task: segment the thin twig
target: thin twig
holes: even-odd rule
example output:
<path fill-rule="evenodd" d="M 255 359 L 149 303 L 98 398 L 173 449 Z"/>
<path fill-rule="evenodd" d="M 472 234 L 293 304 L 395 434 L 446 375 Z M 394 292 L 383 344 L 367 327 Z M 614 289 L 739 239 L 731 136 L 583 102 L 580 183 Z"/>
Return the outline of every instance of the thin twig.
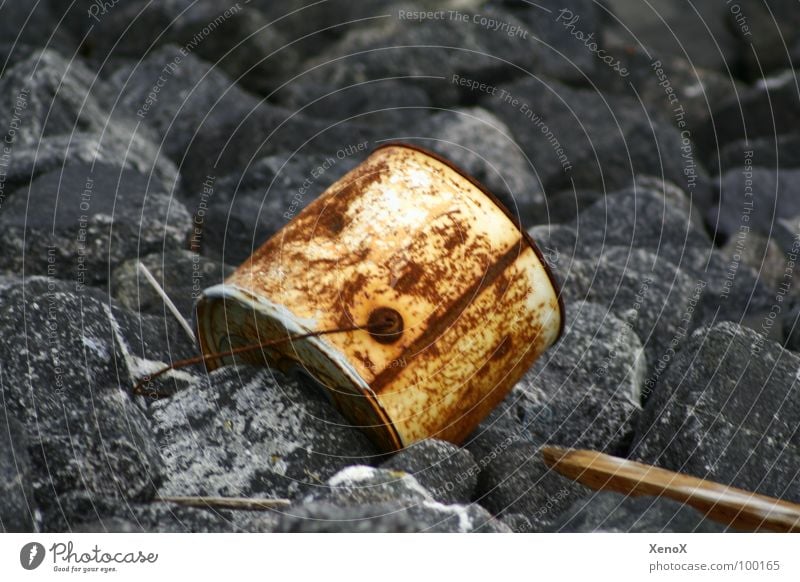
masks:
<path fill-rule="evenodd" d="M 137 261 L 137 266 L 139 270 L 145 277 L 148 282 L 162 299 L 169 310 L 178 321 L 181 326 L 193 342 L 196 343 L 196 338 L 191 326 L 177 308 L 173 302 L 146 266 L 141 261 Z"/>
<path fill-rule="evenodd" d="M 289 506 L 291 502 L 287 499 L 279 498 L 254 498 L 232 497 L 190 496 L 163 496 L 153 500 L 153 502 L 166 502 L 191 507 L 239 510 L 262 511 L 271 510 Z"/>

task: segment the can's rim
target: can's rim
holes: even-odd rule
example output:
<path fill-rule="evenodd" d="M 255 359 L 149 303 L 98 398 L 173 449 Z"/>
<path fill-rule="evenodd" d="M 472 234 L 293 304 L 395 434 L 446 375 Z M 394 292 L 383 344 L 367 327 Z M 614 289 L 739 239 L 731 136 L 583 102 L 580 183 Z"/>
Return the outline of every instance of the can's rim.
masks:
<path fill-rule="evenodd" d="M 444 164 L 466 179 L 482 192 L 493 204 L 499 208 L 514 225 L 528 244 L 532 248 L 543 267 L 547 275 L 551 285 L 556 295 L 559 311 L 559 329 L 554 344 L 563 336 L 565 325 L 565 308 L 562 291 L 562 287 L 535 241 L 521 224 L 517 216 L 509 210 L 505 204 L 486 186 L 455 163 L 439 154 L 421 146 L 401 141 L 387 141 L 374 148 L 371 152 L 390 147 L 399 147 L 417 151 Z"/>

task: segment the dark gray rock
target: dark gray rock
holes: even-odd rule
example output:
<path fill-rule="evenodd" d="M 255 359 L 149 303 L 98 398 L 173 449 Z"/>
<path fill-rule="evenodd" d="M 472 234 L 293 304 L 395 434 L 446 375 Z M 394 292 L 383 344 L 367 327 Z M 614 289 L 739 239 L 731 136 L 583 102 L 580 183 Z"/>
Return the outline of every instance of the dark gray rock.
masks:
<path fill-rule="evenodd" d="M 717 105 L 713 110 L 713 115 L 703 130 L 695 136 L 701 148 L 709 157 L 715 156 L 718 149 L 731 142 L 762 137 L 774 139 L 777 134 L 793 133 L 800 122 L 800 97 L 797 92 L 795 72 L 790 69 L 774 76 L 761 80 L 746 91 L 729 97 Z"/>
<path fill-rule="evenodd" d="M 489 427 L 479 428 L 466 445 L 476 459 L 481 470 L 476 501 L 502 520 L 506 514 L 521 514 L 529 521 L 529 531 L 538 532 L 545 531 L 547 527 L 577 499 L 584 497 L 590 492 L 583 486 L 561 476 L 549 469 L 542 459 L 537 444 L 523 441 L 523 437 Z"/>
<path fill-rule="evenodd" d="M 542 252 L 546 261 L 551 267 L 553 273 L 563 286 L 563 279 L 569 273 L 570 265 L 576 258 L 578 234 L 575 228 L 564 224 L 544 224 L 529 228 L 528 232 Z"/>
<path fill-rule="evenodd" d="M 528 533 L 533 531 L 533 527 L 529 519 L 522 514 L 516 513 L 505 513 L 503 516 L 501 521 L 507 525 L 514 533 Z"/>
<path fill-rule="evenodd" d="M 738 44 L 729 24 L 729 9 L 727 5 L 713 0 L 700 0 L 693 2 L 691 10 L 678 4 L 665 2 L 651 5 L 620 0 L 608 0 L 607 4 L 615 17 L 609 18 L 608 34 L 637 47 L 641 43 L 655 56 L 678 56 L 688 59 L 694 66 L 719 70 L 727 73 L 730 67 L 734 66 L 738 56 Z"/>
<path fill-rule="evenodd" d="M 15 145 L 9 155 L 5 181 L 0 189 L 3 200 L 7 199 L 13 192 L 27 186 L 32 181 L 45 174 L 61 170 L 70 163 L 87 165 L 96 164 L 103 166 L 120 168 L 126 172 L 132 172 L 148 176 L 150 180 L 150 189 L 165 192 L 171 192 L 180 184 L 175 166 L 165 158 L 159 157 L 152 168 L 148 161 L 128 149 L 129 138 L 124 141 L 115 140 L 108 134 L 102 137 L 94 134 L 76 133 L 71 135 L 47 137 L 30 146 Z"/>
<path fill-rule="evenodd" d="M 677 471 L 777 497 L 796 501 L 800 500 L 800 433 L 797 428 L 800 409 L 796 395 L 800 358 L 754 331 L 729 323 L 698 329 L 676 354 L 640 418 L 633 455 L 636 459 Z"/>
<path fill-rule="evenodd" d="M 767 3 L 756 0 L 744 0 L 737 4 L 735 9 L 731 8 L 729 15 L 729 25 L 739 41 L 739 54 L 744 75 L 749 79 L 760 79 L 766 74 L 790 67 L 796 60 L 800 46 L 800 17 L 797 11 L 797 6 L 790 0 L 771 0 Z"/>
<path fill-rule="evenodd" d="M 511 136 L 511 131 L 499 118 L 483 109 L 474 107 L 449 110 L 437 114 L 426 120 L 412 133 L 415 137 L 413 142 L 437 152 L 463 169 L 470 175 L 482 183 L 505 204 L 512 214 L 518 217 L 525 227 L 542 220 L 545 201 L 541 186 L 532 169 L 534 163 L 526 158 Z"/>
<path fill-rule="evenodd" d="M 427 439 L 412 444 L 381 464 L 381 468 L 403 471 L 412 475 L 424 487 L 428 490 L 437 501 L 447 504 L 462 503 L 470 503 L 477 483 L 478 471 L 477 465 L 469 452 L 450 443 L 435 439 Z"/>
<path fill-rule="evenodd" d="M 255 160 L 273 155 L 302 152 L 302 156 L 330 157 L 337 159 L 340 151 L 346 152 L 366 142 L 367 151 L 374 147 L 376 136 L 381 135 L 373 129 L 355 122 L 332 123 L 298 114 L 292 110 L 263 103 L 251 111 L 245 112 L 235 108 L 220 111 L 209 123 L 205 123 L 198 128 L 189 147 L 182 154 L 181 170 L 186 196 L 197 204 L 203 185 L 210 176 L 215 179 L 228 175 L 242 175 Z"/>
<path fill-rule="evenodd" d="M 286 532 L 364 532 L 470 532 L 509 531 L 507 527 L 493 518 L 486 510 L 477 505 L 444 504 L 439 502 L 408 473 L 354 464 L 344 469 L 329 479 L 326 488 L 317 489 L 305 498 L 302 504 L 291 507 L 282 515 L 276 530 Z"/>
<path fill-rule="evenodd" d="M 547 195 L 545 215 L 541 217 L 544 222 L 550 222 L 572 224 L 576 221 L 579 213 L 596 202 L 603 197 L 603 193 L 598 191 L 581 189 L 566 189 Z"/>
<path fill-rule="evenodd" d="M 719 251 L 729 265 L 740 264 L 757 274 L 759 281 L 770 289 L 777 289 L 783 281 L 787 266 L 787 257 L 776 240 L 754 230 L 743 231 L 728 239 Z"/>
<path fill-rule="evenodd" d="M 527 25 L 510 13 L 492 6 L 485 6 L 477 13 L 469 9 L 457 10 L 452 14 L 438 3 L 433 7 L 442 17 L 435 20 L 409 17 L 411 5 L 399 3 L 391 5 L 376 13 L 389 16 L 375 20 L 371 26 L 352 29 L 340 40 L 328 47 L 322 56 L 312 57 L 302 65 L 309 79 L 319 83 L 340 87 L 377 79 L 401 77 L 426 90 L 435 106 L 450 105 L 458 100 L 463 88 L 452 82 L 452 75 L 479 79 L 489 83 L 518 74 L 520 70 L 533 70 L 540 60 L 540 53 L 545 50 L 536 44 Z M 501 22 L 502 30 L 492 31 L 480 22 Z M 478 22 L 472 21 L 478 13 Z"/>
<path fill-rule="evenodd" d="M 3 6 L 3 17 L 0 21 L 0 58 L 6 67 L 12 66 L 46 44 L 51 48 L 57 48 L 64 54 L 72 54 L 75 50 L 77 44 L 68 32 L 62 27 L 58 26 L 58 17 L 61 13 L 47 2 L 31 3 L 9 3 Z"/>
<path fill-rule="evenodd" d="M 602 12 L 592 0 L 546 0 L 534 3 L 516 0 L 494 0 L 488 4 L 501 8 L 513 15 L 526 25 L 537 58 L 535 68 L 530 70 L 570 83 L 585 85 L 588 77 L 597 69 L 606 66 L 586 46 L 586 37 L 592 36 L 588 41 L 600 42 L 603 36 L 605 23 L 601 17 Z M 583 32 L 584 41 L 576 37 L 575 31 Z"/>
<path fill-rule="evenodd" d="M 729 171 L 721 177 L 719 201 L 709 217 L 708 222 L 715 227 L 716 236 L 725 242 L 743 229 L 752 229 L 764 235 L 775 237 L 785 252 L 789 252 L 795 234 L 776 224 L 776 220 L 787 219 L 800 216 L 800 169 L 793 170 L 771 169 L 751 166 Z"/>
<path fill-rule="evenodd" d="M 154 495 L 162 474 L 162 464 L 149 421 L 128 395 L 132 385 L 144 374 L 164 366 L 174 349 L 175 360 L 185 356 L 187 349 L 176 337 L 168 344 L 155 321 L 126 312 L 98 291 L 87 289 L 82 293 L 74 293 L 72 285 L 53 279 L 31 278 L 0 291 L 1 332 L 6 340 L 0 347 L 0 359 L 3 363 L 3 399 L 8 414 L 17 418 L 25 428 L 32 465 L 32 484 L 36 503 L 42 510 L 43 529 L 58 531 L 93 517 L 84 510 L 101 497 L 123 504 L 133 500 L 146 500 Z M 182 372 L 172 376 L 175 381 L 190 375 Z"/>
<path fill-rule="evenodd" d="M 284 107 L 311 117 L 333 121 L 353 119 L 360 124 L 397 132 L 397 138 L 406 134 L 406 128 L 424 121 L 428 116 L 431 103 L 428 94 L 420 88 L 403 80 L 391 79 L 383 79 L 372 82 L 341 87 L 332 86 L 300 78 L 283 87 L 272 98 Z"/>
<path fill-rule="evenodd" d="M 578 223 L 580 230 L 580 246 L 586 254 L 596 255 L 598 251 L 604 247 L 616 246 L 648 250 L 661 259 L 665 259 L 689 273 L 699 275 L 705 269 L 714 246 L 707 234 L 696 227 L 690 217 L 698 211 L 684 203 L 683 208 L 663 195 L 663 190 L 635 187 L 616 192 L 601 199 L 581 213 Z"/>
<path fill-rule="evenodd" d="M 731 142 L 719 150 L 719 156 L 712 158 L 709 162 L 709 170 L 720 175 L 726 173 L 730 170 L 741 170 L 746 156 L 750 156 L 751 150 L 753 165 L 759 167 L 784 170 L 800 168 L 800 134 L 793 133 Z"/>
<path fill-rule="evenodd" d="M 444 505 L 430 500 L 419 504 L 407 506 L 403 503 L 391 502 L 342 507 L 327 503 L 309 503 L 289 510 L 282 515 L 274 531 L 282 533 L 485 533 L 510 533 L 510 529 L 479 506 Z"/>
<path fill-rule="evenodd" d="M 171 43 L 182 47 L 186 54 L 194 54 L 218 67 L 244 86 L 266 93 L 288 78 L 288 73 L 296 69 L 297 54 L 283 33 L 280 24 L 271 24 L 262 13 L 247 2 L 222 5 L 211 0 L 199 0 L 188 3 L 182 0 L 164 0 L 156 3 L 139 0 L 119 3 L 104 11 L 95 9 L 94 18 L 85 16 L 91 6 L 72 8 L 73 17 L 67 21 L 78 38 L 86 37 L 83 45 L 89 48 L 89 57 L 100 66 L 107 59 L 126 57 L 138 60 L 151 48 Z"/>
<path fill-rule="evenodd" d="M 78 58 L 68 60 L 52 50 L 42 50 L 30 56 L 7 71 L 0 81 L 0 131 L 9 150 L 10 165 L 17 165 L 17 156 L 27 160 L 31 155 L 38 156 L 48 151 L 41 152 L 37 149 L 42 141 L 61 137 L 54 147 L 58 151 L 60 146 L 68 149 L 70 159 L 88 155 L 86 139 L 95 142 L 93 159 L 99 157 L 102 162 L 103 152 L 111 151 L 120 156 L 109 162 L 147 174 L 153 173 L 159 179 L 173 187 L 177 179 L 177 170 L 168 160 L 160 157 L 158 147 L 151 141 L 154 136 L 136 125 L 136 121 L 123 115 L 111 115 L 109 105 L 114 103 L 113 92 Z M 27 161 L 22 166 L 39 165 Z M 46 158 L 53 159 L 52 152 Z"/>
<path fill-rule="evenodd" d="M 546 191 L 559 191 L 572 189 L 613 191 L 627 186 L 640 174 L 662 176 L 678 185 L 702 206 L 710 204 L 711 191 L 707 173 L 700 163 L 691 140 L 685 141 L 678 130 L 669 123 L 648 117 L 638 100 L 627 96 L 605 95 L 596 91 L 575 89 L 546 78 L 525 77 L 519 80 L 501 85 L 494 95 L 483 97 L 479 103 L 504 121 L 528 158 L 533 162 L 535 171 Z"/>
<path fill-rule="evenodd" d="M 572 262 L 569 273 L 564 275 L 565 282 L 563 292 L 567 303 L 584 300 L 599 304 L 633 329 L 644 347 L 648 380 L 659 366 L 659 360 L 680 344 L 691 329 L 698 303 L 701 299 L 704 288 L 702 281 L 697 281 L 665 259 L 660 259 L 650 251 L 634 247 L 608 247 L 594 259 L 578 259 Z M 642 391 L 643 400 L 649 395 L 647 379 Z"/>
<path fill-rule="evenodd" d="M 32 465 L 28 449 L 28 440 L 23 427 L 16 419 L 6 414 L 4 422 L 0 422 L 0 532 L 6 533 L 17 532 L 33 532 L 35 528 L 35 517 L 38 511 L 34 499 L 32 484 Z M 2 378 L 3 384 L 11 379 Z"/>
<path fill-rule="evenodd" d="M 222 264 L 186 250 L 152 254 L 125 262 L 114 270 L 109 286 L 111 295 L 125 307 L 137 313 L 146 313 L 163 317 L 172 317 L 161 295 L 156 292 L 138 268 L 139 261 L 150 271 L 183 316 L 189 320 L 193 317 L 195 300 L 204 289 L 223 282 L 233 269 Z"/>
<path fill-rule="evenodd" d="M 180 248 L 186 244 L 191 228 L 191 218 L 183 205 L 155 185 L 154 190 L 147 175 L 103 164 L 72 163 L 62 168 L 38 177 L 28 186 L 14 192 L 5 203 L 0 214 L 0 242 L 6 250 L 0 263 L 1 268 L 17 273 L 39 274 L 74 280 L 78 286 L 104 284 L 108 279 L 112 266 L 125 260 L 165 248 Z"/>
<path fill-rule="evenodd" d="M 69 506 L 69 512 L 79 518 L 54 530 L 59 531 L 70 530 L 77 533 L 138 533 L 142 532 L 185 533 L 222 533 L 240 531 L 226 512 L 181 506 L 170 503 L 156 502 L 120 502 L 119 500 L 96 496 L 89 498 L 85 496 L 72 496 L 63 501 L 63 505 Z"/>
<path fill-rule="evenodd" d="M 773 294 L 759 281 L 756 273 L 740 261 L 727 261 L 714 246 L 706 233 L 698 227 L 693 219 L 698 212 L 684 203 L 675 204 L 661 189 L 640 188 L 636 186 L 607 196 L 582 212 L 575 224 L 579 240 L 575 245 L 576 255 L 586 257 L 589 263 L 579 262 L 572 266 L 571 284 L 581 291 L 592 289 L 596 302 L 607 303 L 605 297 L 621 284 L 630 293 L 633 288 L 641 288 L 643 278 L 651 278 L 656 286 L 648 285 L 648 289 L 662 288 L 656 296 L 671 296 L 669 310 L 673 310 L 672 315 L 678 319 L 692 306 L 691 328 L 706 322 L 722 320 L 740 321 L 744 318 L 768 310 Z M 598 268 L 605 252 L 614 254 L 619 261 L 610 263 L 611 272 Z M 640 338 L 648 345 L 652 326 L 645 329 L 637 328 Z M 629 272 L 640 280 L 622 281 L 614 272 Z M 667 342 L 672 341 L 657 333 L 652 336 L 653 341 Z M 669 319 L 666 313 L 661 316 L 654 313 L 650 319 L 651 324 L 658 319 Z M 653 255 L 648 259 L 642 255 L 646 251 Z"/>
<path fill-rule="evenodd" d="M 613 94 L 621 94 L 640 99 L 654 118 L 664 120 L 682 130 L 686 129 L 692 134 L 701 130 L 708 121 L 715 106 L 736 92 L 746 90 L 746 85 L 728 73 L 704 68 L 682 56 L 671 56 L 649 53 L 642 46 L 629 42 L 617 40 L 604 45 L 604 50 L 629 73 L 623 77 L 611 67 L 601 66 L 596 68 L 592 78 L 599 90 Z"/>
<path fill-rule="evenodd" d="M 669 499 L 653 497 L 630 497 L 614 493 L 598 492 L 587 498 L 576 501 L 551 527 L 552 532 L 606 532 L 625 533 L 629 532 L 646 533 L 717 533 L 727 531 L 724 525 L 705 519 L 704 515 L 691 507 Z"/>
<path fill-rule="evenodd" d="M 260 159 L 242 171 L 228 175 L 216 184 L 213 198 L 202 221 L 199 243 L 202 254 L 230 264 L 239 264 L 335 181 L 356 165 L 367 153 L 365 148 L 359 152 L 349 155 L 318 155 L 313 154 L 299 155 L 278 154 Z"/>
<path fill-rule="evenodd" d="M 641 408 L 640 393 L 646 372 L 642 345 L 633 329 L 631 321 L 619 319 L 605 307 L 590 302 L 567 302 L 565 333 L 556 345 L 546 352 L 515 386 L 509 395 L 483 424 L 505 426 L 509 432 L 526 433 L 535 440 L 569 447 L 594 449 L 622 455 L 627 453 Z"/>
<path fill-rule="evenodd" d="M 165 482 L 159 491 L 163 495 L 208 495 L 264 497 L 295 497 L 315 487 L 324 487 L 325 480 L 341 468 L 356 462 L 369 461 L 376 452 L 362 432 L 347 423 L 323 396 L 312 389 L 269 369 L 229 366 L 216 371 L 172 398 L 155 403 L 152 408 L 155 435 L 165 462 Z"/>
<path fill-rule="evenodd" d="M 244 91 L 214 65 L 203 61 L 193 54 L 181 55 L 179 46 L 168 45 L 152 52 L 142 59 L 118 68 L 108 80 L 116 95 L 115 112 L 120 112 L 133 119 L 140 119 L 154 131 L 163 147 L 164 153 L 177 163 L 181 162 L 182 155 L 200 127 L 214 123 L 217 116 L 227 115 L 233 110 L 245 115 L 258 105 L 259 100 Z"/>
<path fill-rule="evenodd" d="M 800 305 L 795 302 L 782 319 L 782 341 L 785 348 L 795 352 L 800 352 Z"/>

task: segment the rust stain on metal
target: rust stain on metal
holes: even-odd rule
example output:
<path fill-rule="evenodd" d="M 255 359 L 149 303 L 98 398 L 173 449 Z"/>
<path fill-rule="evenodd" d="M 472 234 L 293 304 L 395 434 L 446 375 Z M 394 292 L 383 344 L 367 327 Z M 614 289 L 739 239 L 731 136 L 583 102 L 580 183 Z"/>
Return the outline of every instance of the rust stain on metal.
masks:
<path fill-rule="evenodd" d="M 377 148 L 367 160 L 339 180 L 244 262 L 224 284 L 207 290 L 198 304 L 197 318 L 202 351 L 217 351 L 226 344 L 258 341 L 291 333 L 368 324 L 370 328 L 299 341 L 250 356 L 252 361 L 282 367 L 301 365 L 326 386 L 338 407 L 354 423 L 365 429 L 384 450 L 393 450 L 430 436 L 460 442 L 503 397 L 541 352 L 557 340 L 563 325 L 562 307 L 555 282 L 533 241 L 479 184 L 442 159 L 421 149 L 396 144 Z M 385 330 L 374 332 L 376 317 L 386 322 Z"/>

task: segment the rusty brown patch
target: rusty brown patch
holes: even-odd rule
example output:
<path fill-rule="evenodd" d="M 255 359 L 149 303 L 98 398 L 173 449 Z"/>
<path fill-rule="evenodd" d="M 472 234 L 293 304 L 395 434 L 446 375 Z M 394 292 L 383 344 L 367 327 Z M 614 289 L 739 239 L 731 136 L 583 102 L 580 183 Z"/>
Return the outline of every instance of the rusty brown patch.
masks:
<path fill-rule="evenodd" d="M 496 349 L 490 358 L 495 361 L 504 358 L 509 352 L 512 346 L 512 340 L 510 336 L 506 335 Z"/>
<path fill-rule="evenodd" d="M 412 290 L 414 286 L 421 282 L 425 275 L 425 271 L 418 263 L 410 262 L 404 266 L 403 273 L 391 287 L 396 291 L 403 294 L 407 294 Z"/>
<path fill-rule="evenodd" d="M 427 328 L 407 348 L 407 352 L 411 355 L 409 359 L 413 358 L 426 347 L 434 343 L 455 321 L 461 317 L 471 302 L 516 260 L 522 251 L 522 239 L 520 238 L 517 244 L 512 245 L 508 250 L 489 266 L 481 278 L 469 285 L 461 295 L 450 305 L 448 309 L 436 318 L 431 318 L 428 322 Z M 400 373 L 400 369 L 386 369 L 376 376 L 371 386 L 376 393 L 385 387 Z"/>

